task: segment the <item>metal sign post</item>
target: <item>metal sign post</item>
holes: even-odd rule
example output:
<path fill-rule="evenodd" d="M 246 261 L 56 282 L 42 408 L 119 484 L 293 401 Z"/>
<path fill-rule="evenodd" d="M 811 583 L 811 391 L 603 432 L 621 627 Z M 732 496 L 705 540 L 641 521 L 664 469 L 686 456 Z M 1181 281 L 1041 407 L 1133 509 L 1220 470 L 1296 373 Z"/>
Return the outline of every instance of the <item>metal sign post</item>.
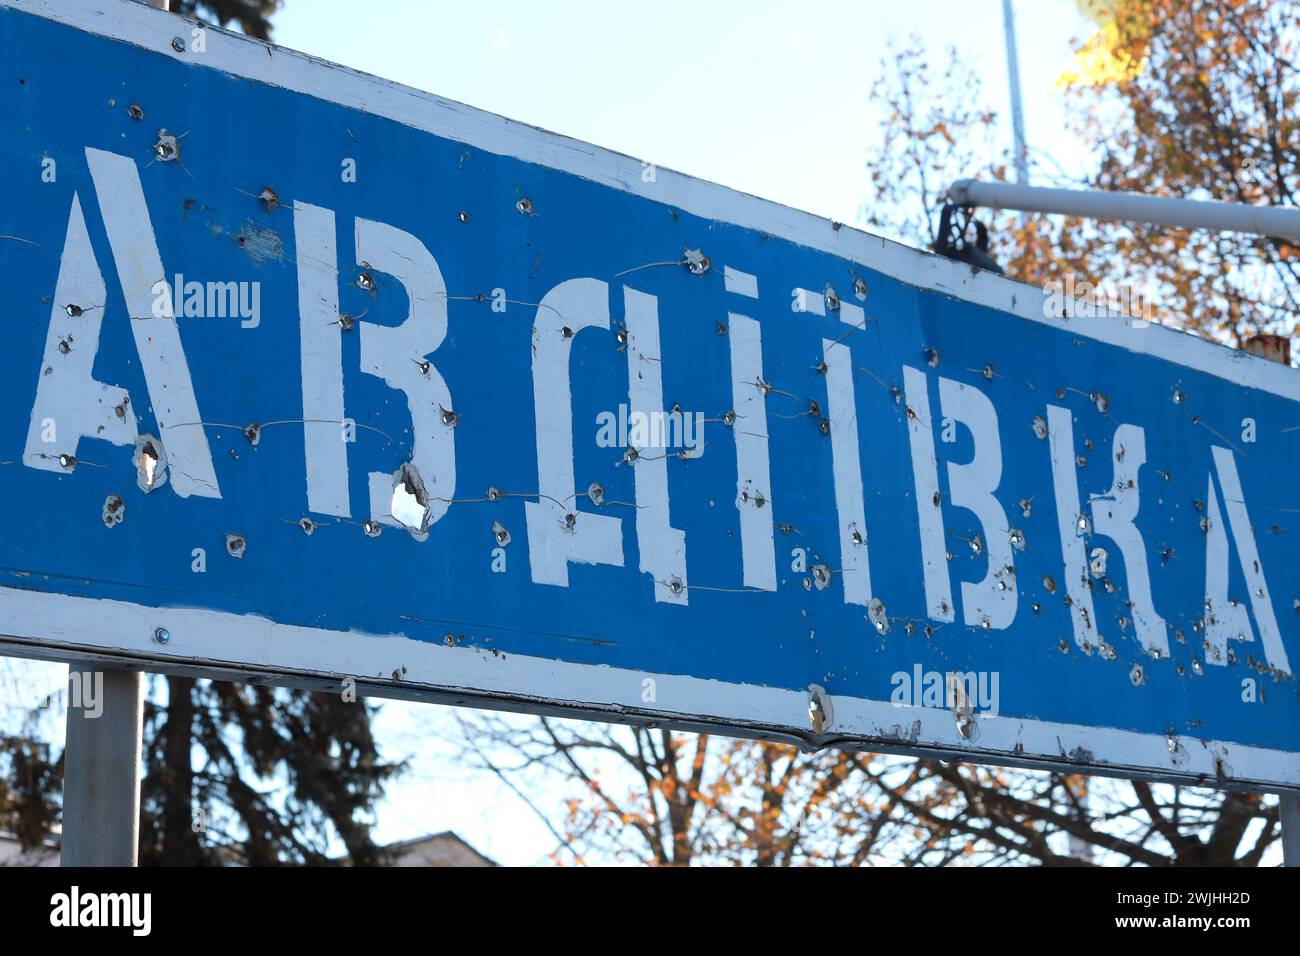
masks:
<path fill-rule="evenodd" d="M 133 866 L 137 863 L 140 803 L 143 694 L 143 675 L 137 671 L 70 668 L 70 683 L 74 690 L 67 709 L 61 848 L 62 866 Z"/>

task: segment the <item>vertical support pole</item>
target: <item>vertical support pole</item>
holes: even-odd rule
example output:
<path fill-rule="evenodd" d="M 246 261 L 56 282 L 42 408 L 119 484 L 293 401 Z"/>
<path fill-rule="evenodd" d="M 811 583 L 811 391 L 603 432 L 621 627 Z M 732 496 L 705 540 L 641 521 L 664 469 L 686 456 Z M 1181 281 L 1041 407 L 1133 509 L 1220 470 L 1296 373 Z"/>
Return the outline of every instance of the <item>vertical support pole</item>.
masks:
<path fill-rule="evenodd" d="M 1279 804 L 1282 830 L 1283 866 L 1293 868 L 1300 868 L 1300 793 L 1292 792 L 1285 792 L 1279 795 Z"/>
<path fill-rule="evenodd" d="M 1028 183 L 1027 157 L 1017 48 L 1012 0 L 1003 0 L 1003 14 L 1008 77 L 1011 100 L 1014 143 L 1014 155 L 1017 183 L 1024 185 Z"/>
<path fill-rule="evenodd" d="M 139 831 L 143 706 L 143 675 L 137 671 L 83 669 L 69 666 L 70 697 L 67 709 L 61 859 L 62 866 L 136 866 Z"/>

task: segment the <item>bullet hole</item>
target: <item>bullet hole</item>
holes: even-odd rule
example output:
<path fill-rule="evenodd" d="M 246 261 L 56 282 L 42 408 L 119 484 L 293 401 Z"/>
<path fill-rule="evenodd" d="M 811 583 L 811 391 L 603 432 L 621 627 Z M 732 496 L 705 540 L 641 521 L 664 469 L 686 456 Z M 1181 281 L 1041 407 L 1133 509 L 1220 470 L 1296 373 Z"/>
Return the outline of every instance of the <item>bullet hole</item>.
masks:
<path fill-rule="evenodd" d="M 176 136 L 169 134 L 166 129 L 159 129 L 158 138 L 153 148 L 157 162 L 167 162 L 179 160 L 180 154 L 179 140 Z"/>
<path fill-rule="evenodd" d="M 576 532 L 576 515 L 572 513 L 565 514 L 564 523 L 565 529 L 571 532 Z"/>
<path fill-rule="evenodd" d="M 987 617 L 983 617 L 980 622 L 980 627 L 985 630 L 989 630 L 991 627 L 991 623 Z"/>
<path fill-rule="evenodd" d="M 271 187 L 267 186 L 257 196 L 265 211 L 271 212 L 278 208 L 280 203 L 277 193 Z"/>
<path fill-rule="evenodd" d="M 57 347 L 62 354 L 70 354 L 72 338 L 70 336 L 66 338 L 61 338 Z"/>
<path fill-rule="evenodd" d="M 635 464 L 639 457 L 639 453 L 637 449 L 633 447 L 629 447 L 625 450 L 624 457 L 624 461 L 628 464 Z"/>
<path fill-rule="evenodd" d="M 967 710 L 959 710 L 956 715 L 956 726 L 959 734 L 965 739 L 970 739 L 974 736 L 976 729 L 974 715 Z"/>
<path fill-rule="evenodd" d="M 1094 450 L 1094 444 L 1091 438 L 1085 438 L 1084 443 L 1085 450 L 1090 453 Z M 1122 446 L 1117 456 L 1121 461 L 1123 457 L 1123 450 Z"/>
<path fill-rule="evenodd" d="M 450 647 L 454 647 L 458 645 L 458 640 L 453 634 L 449 633 L 444 636 L 443 642 L 444 646 Z"/>
<path fill-rule="evenodd" d="M 1106 395 L 1099 393 L 1093 393 L 1090 397 L 1100 413 L 1107 413 L 1109 408 L 1109 399 Z"/>
<path fill-rule="evenodd" d="M 1198 522 L 1200 529 L 1203 533 L 1208 534 L 1212 526 L 1208 517 L 1202 516 Z"/>
<path fill-rule="evenodd" d="M 809 399 L 809 414 L 813 417 L 820 417 L 821 411 L 819 403 L 813 399 Z"/>
<path fill-rule="evenodd" d="M 733 410 L 728 410 L 723 417 L 723 423 L 727 426 L 733 426 L 737 417 L 736 414 Z"/>
<path fill-rule="evenodd" d="M 347 332 L 353 330 L 355 323 L 355 319 L 350 313 L 342 313 L 339 318 L 338 323 L 342 331 Z"/>
<path fill-rule="evenodd" d="M 823 361 L 816 367 L 816 371 L 820 374 L 825 376 L 828 372 L 828 365 Z"/>
<path fill-rule="evenodd" d="M 824 293 L 825 307 L 828 312 L 832 312 L 839 311 L 841 307 L 841 301 L 836 291 L 829 285 L 827 285 Z"/>
<path fill-rule="evenodd" d="M 143 435 L 136 438 L 132 460 L 137 474 L 137 484 L 144 492 L 149 492 L 165 483 L 167 466 L 165 453 L 159 440 L 150 435 Z"/>
<path fill-rule="evenodd" d="M 261 435 L 261 430 L 262 426 L 256 422 L 251 422 L 243 431 L 244 435 L 251 445 L 255 446 L 259 444 Z"/>
<path fill-rule="evenodd" d="M 124 418 L 126 413 L 126 408 L 129 403 L 129 396 L 124 396 L 123 400 L 113 408 L 117 417 Z"/>
<path fill-rule="evenodd" d="M 519 213 L 528 216 L 532 216 L 534 211 L 533 203 L 529 197 L 521 197 L 516 203 L 516 208 Z"/>
<path fill-rule="evenodd" d="M 493 536 L 498 546 L 503 547 L 507 546 L 511 541 L 511 536 L 507 529 L 498 522 L 494 521 L 492 527 Z"/>
<path fill-rule="evenodd" d="M 1186 399 L 1186 394 L 1180 389 L 1175 388 L 1172 394 L 1171 399 L 1174 404 L 1181 405 Z"/>
<path fill-rule="evenodd" d="M 917 416 L 913 409 L 907 406 L 906 411 L 906 416 L 910 421 L 915 420 Z"/>
<path fill-rule="evenodd" d="M 1082 534 L 1087 534 L 1091 533 L 1091 524 L 1088 516 L 1080 514 L 1076 521 L 1076 530 Z"/>
<path fill-rule="evenodd" d="M 1032 499 L 1023 499 L 1018 503 L 1023 515 L 1025 518 L 1031 517 L 1032 511 Z"/>
<path fill-rule="evenodd" d="M 674 576 L 668 583 L 668 588 L 673 595 L 679 595 L 684 591 L 684 586 L 680 579 Z"/>
<path fill-rule="evenodd" d="M 603 504 L 605 500 L 605 489 L 598 483 L 593 482 L 589 486 L 587 493 L 589 499 L 594 504 L 599 506 Z"/>
<path fill-rule="evenodd" d="M 868 605 L 868 618 L 880 634 L 887 634 L 890 628 L 886 608 L 883 602 L 878 599 L 873 598 Z"/>
<path fill-rule="evenodd" d="M 318 524 L 312 519 L 308 517 L 304 517 L 297 523 L 305 535 L 310 536 L 317 530 Z"/>
<path fill-rule="evenodd" d="M 755 384 L 761 396 L 765 397 L 771 393 L 774 387 L 771 384 L 759 379 Z"/>
<path fill-rule="evenodd" d="M 830 435 L 830 424 L 828 419 L 822 418 L 818 424 L 819 430 L 822 435 Z"/>
<path fill-rule="evenodd" d="M 453 428 L 457 427 L 460 421 L 460 417 L 458 413 L 440 406 L 441 419 L 444 425 Z"/>
<path fill-rule="evenodd" d="M 1056 391 L 1055 395 L 1058 400 L 1064 400 L 1066 396 L 1066 389 L 1063 387 L 1059 387 Z"/>
<path fill-rule="evenodd" d="M 403 464 L 394 475 L 394 486 L 390 510 L 391 516 L 403 526 L 416 540 L 423 540 L 427 534 L 429 518 L 428 495 L 417 468 L 410 462 Z"/>
<path fill-rule="evenodd" d="M 808 687 L 808 713 L 813 732 L 820 735 L 832 726 L 834 715 L 833 707 L 830 697 L 823 687 L 815 684 Z"/>
<path fill-rule="evenodd" d="M 628 334 L 626 329 L 619 329 L 616 333 L 616 341 L 620 347 L 618 351 L 623 351 L 627 345 L 628 339 Z"/>
<path fill-rule="evenodd" d="M 1107 554 L 1106 549 L 1098 547 L 1091 551 L 1089 564 L 1090 572 L 1094 578 L 1101 578 L 1106 574 Z"/>
<path fill-rule="evenodd" d="M 932 503 L 935 508 L 940 507 L 941 503 L 941 493 L 938 491 L 934 491 L 932 498 Z"/>
<path fill-rule="evenodd" d="M 503 496 L 503 492 L 498 488 L 494 486 L 490 486 L 486 492 L 486 496 L 489 501 L 494 502 L 500 501 Z"/>
<path fill-rule="evenodd" d="M 850 536 L 852 541 L 856 545 L 861 545 L 865 544 L 865 538 L 855 527 L 852 531 Z"/>
<path fill-rule="evenodd" d="M 575 334 L 573 330 L 567 326 L 563 326 L 560 331 L 562 338 L 567 339 L 572 338 Z"/>
<path fill-rule="evenodd" d="M 1165 546 L 1160 549 L 1160 554 L 1163 562 L 1167 562 L 1173 558 L 1175 554 L 1175 550 L 1171 547 Z"/>
<path fill-rule="evenodd" d="M 1193 660 L 1192 665 L 1192 669 L 1194 674 L 1199 676 L 1203 674 L 1203 667 L 1199 660 Z"/>
<path fill-rule="evenodd" d="M 937 349 L 928 348 L 923 351 L 923 356 L 928 365 L 932 367 L 937 367 L 939 363 L 939 353 Z"/>
<path fill-rule="evenodd" d="M 124 502 L 117 494 L 111 494 L 106 497 L 102 511 L 102 520 L 106 527 L 110 528 L 114 527 L 124 519 Z"/>
<path fill-rule="evenodd" d="M 830 586 L 831 580 L 831 570 L 828 565 L 820 564 L 812 565 L 811 571 L 814 584 L 818 590 L 823 590 Z"/>
<path fill-rule="evenodd" d="M 71 317 L 81 317 L 84 313 L 84 309 L 75 304 L 68 304 L 65 308 L 66 314 Z"/>
<path fill-rule="evenodd" d="M 379 522 L 372 520 L 367 520 L 362 525 L 364 533 L 369 537 L 376 537 L 380 536 L 382 530 L 382 526 Z"/>
<path fill-rule="evenodd" d="M 1067 642 L 1063 637 L 1058 642 L 1058 646 L 1059 650 L 1063 653 L 1068 653 L 1069 649 L 1069 646 Z"/>
<path fill-rule="evenodd" d="M 719 321 L 717 324 L 717 334 L 720 336 L 724 336 L 728 334 L 728 329 L 727 325 L 723 322 Z"/>
<path fill-rule="evenodd" d="M 868 287 L 866 281 L 860 278 L 856 278 L 854 282 L 854 293 L 856 298 L 860 301 L 865 301 L 868 295 Z"/>
<path fill-rule="evenodd" d="M 1140 686 L 1145 683 L 1146 677 L 1141 663 L 1135 663 L 1130 672 L 1129 677 L 1130 681 L 1133 686 Z"/>
<path fill-rule="evenodd" d="M 427 360 L 421 360 L 416 362 L 418 368 L 422 375 L 428 375 L 431 368 L 431 363 Z"/>
<path fill-rule="evenodd" d="M 1117 652 L 1114 646 L 1102 640 L 1098 647 L 1099 654 L 1103 659 L 1112 660 L 1116 658 Z"/>
<path fill-rule="evenodd" d="M 1056 582 L 1054 580 L 1051 576 L 1044 576 L 1042 580 L 1042 584 L 1049 595 L 1055 593 L 1057 588 Z"/>
<path fill-rule="evenodd" d="M 183 53 L 186 49 L 186 41 L 181 36 L 175 36 L 171 42 L 171 46 L 174 51 L 178 53 Z"/>
<path fill-rule="evenodd" d="M 711 260 L 698 249 L 688 249 L 685 253 L 683 263 L 691 274 L 698 276 L 707 273 L 711 267 Z"/>
<path fill-rule="evenodd" d="M 1194 509 L 1198 514 L 1203 513 L 1205 509 L 1205 505 L 1204 501 L 1195 498 L 1192 503 Z"/>
<path fill-rule="evenodd" d="M 983 367 L 982 374 L 984 378 L 991 381 L 995 376 L 994 364 L 990 362 Z"/>
<path fill-rule="evenodd" d="M 225 534 L 225 541 L 226 549 L 229 555 L 237 559 L 243 559 L 246 549 L 246 540 L 242 535 L 236 534 Z"/>
<path fill-rule="evenodd" d="M 896 386 L 891 386 L 889 390 L 895 404 L 896 405 L 900 404 L 902 399 L 902 391 Z"/>
<path fill-rule="evenodd" d="M 142 107 L 139 103 L 132 103 L 127 110 L 128 116 L 132 119 L 138 121 L 142 120 L 144 117 L 144 111 Z"/>
<path fill-rule="evenodd" d="M 1022 531 L 1016 528 L 1011 528 L 1009 534 L 1009 540 L 1015 550 L 1022 550 L 1025 546 L 1025 537 Z"/>
<path fill-rule="evenodd" d="M 455 217 L 463 223 L 469 222 L 469 214 L 463 210 L 461 210 L 460 214 Z"/>
<path fill-rule="evenodd" d="M 975 555 L 981 555 L 985 549 L 985 543 L 981 535 L 977 533 L 970 541 L 969 544 L 972 551 Z"/>
<path fill-rule="evenodd" d="M 1155 660 L 1160 660 L 1162 657 L 1162 652 L 1160 648 L 1156 647 L 1150 647 L 1149 652 L 1150 656 Z"/>
<path fill-rule="evenodd" d="M 372 294 L 376 291 L 377 286 L 372 274 L 368 271 L 362 271 L 358 276 L 356 283 L 357 287 Z"/>
<path fill-rule="evenodd" d="M 1032 428 L 1035 436 L 1041 440 L 1047 438 L 1048 434 L 1048 426 L 1045 420 L 1040 416 L 1034 416 L 1032 423 Z"/>
<path fill-rule="evenodd" d="M 762 509 L 766 503 L 766 499 L 762 492 L 758 492 L 754 497 L 754 502 L 757 508 Z"/>
<path fill-rule="evenodd" d="M 1031 603 L 1031 610 L 1036 614 L 1041 613 L 1041 604 L 1037 602 Z"/>

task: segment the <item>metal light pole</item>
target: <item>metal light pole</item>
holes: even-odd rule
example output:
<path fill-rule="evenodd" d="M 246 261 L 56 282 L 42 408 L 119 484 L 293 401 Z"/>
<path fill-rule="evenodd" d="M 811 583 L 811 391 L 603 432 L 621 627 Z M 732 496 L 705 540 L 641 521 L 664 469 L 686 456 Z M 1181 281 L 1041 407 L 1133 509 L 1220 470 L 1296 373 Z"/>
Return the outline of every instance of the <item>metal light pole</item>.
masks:
<path fill-rule="evenodd" d="M 1008 79 L 1010 91 L 1015 155 L 1014 155 L 1017 183 L 1028 184 L 1027 151 L 1025 138 L 1017 48 L 1012 0 L 1002 0 Z"/>

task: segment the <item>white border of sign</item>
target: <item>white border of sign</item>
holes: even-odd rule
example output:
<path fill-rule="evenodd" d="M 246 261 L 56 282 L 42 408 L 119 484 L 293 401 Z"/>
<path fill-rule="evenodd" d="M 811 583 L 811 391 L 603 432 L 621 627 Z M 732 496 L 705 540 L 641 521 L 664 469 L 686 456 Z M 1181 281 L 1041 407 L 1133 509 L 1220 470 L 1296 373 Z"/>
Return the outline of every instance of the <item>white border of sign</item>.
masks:
<path fill-rule="evenodd" d="M 845 697 L 833 698 L 833 721 L 819 737 L 811 733 L 806 692 L 547 660 L 416 641 L 399 634 L 377 635 L 278 624 L 254 615 L 166 608 L 0 587 L 0 652 L 58 660 L 113 662 L 320 689 L 351 675 L 367 693 L 687 727 L 722 727 L 745 735 L 796 739 L 806 744 L 957 756 L 989 762 L 1256 789 L 1300 788 L 1300 755 L 1230 743 L 1005 717 L 980 717 L 973 739 L 962 737 L 951 711 Z M 1137 328 L 1113 318 L 1045 318 L 1042 290 L 922 252 L 821 218 L 660 168 L 653 183 L 643 183 L 641 161 L 210 26 L 202 58 L 172 50 L 179 18 L 130 0 L 0 0 L 7 7 L 187 62 L 351 107 L 478 148 L 556 169 L 710 219 L 755 229 L 856 262 L 907 283 L 1067 330 L 1075 335 L 1150 355 L 1248 387 L 1300 401 L 1300 377 L 1290 368 L 1159 326 Z M 655 702 L 642 702 L 644 679 L 655 680 Z M 171 632 L 166 646 L 152 639 L 159 626 Z"/>

